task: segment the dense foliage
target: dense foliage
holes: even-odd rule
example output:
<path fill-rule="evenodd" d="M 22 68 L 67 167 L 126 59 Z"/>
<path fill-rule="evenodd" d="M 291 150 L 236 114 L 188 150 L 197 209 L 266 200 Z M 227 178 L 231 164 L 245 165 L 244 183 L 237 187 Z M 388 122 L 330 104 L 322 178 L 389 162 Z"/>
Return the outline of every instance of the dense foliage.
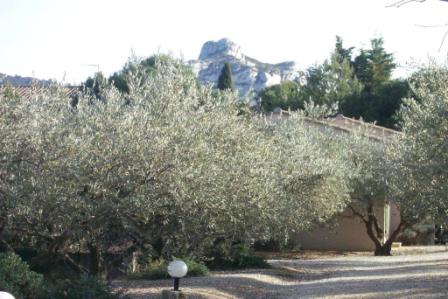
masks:
<path fill-rule="evenodd" d="M 159 64 L 171 64 L 175 59 L 168 55 L 160 54 L 162 55 L 154 55 L 144 59 L 139 59 L 135 57 L 129 59 L 122 69 L 114 73 L 107 78 L 100 72 L 96 73 L 93 77 L 89 77 L 82 85 L 84 89 L 93 94 L 96 98 L 101 98 L 101 90 L 104 85 L 111 84 L 121 92 L 125 94 L 130 93 L 129 79 L 137 72 L 139 72 L 141 76 L 149 76 L 156 71 L 156 62 Z M 179 66 L 186 72 L 192 72 L 189 68 L 183 65 Z"/>
<path fill-rule="evenodd" d="M 279 84 L 268 87 L 264 89 L 260 92 L 261 104 L 265 111 L 272 111 L 276 108 L 280 108 L 284 110 L 294 110 L 303 109 L 303 104 L 299 96 L 299 86 L 297 82 L 291 81 L 286 81 Z"/>
<path fill-rule="evenodd" d="M 392 170 L 397 167 L 398 163 L 394 158 L 400 155 L 398 143 L 401 136 L 392 136 L 388 138 L 366 137 L 369 134 L 367 126 L 352 134 L 341 141 L 341 147 L 345 149 L 347 156 L 346 162 L 351 171 L 351 175 L 349 179 L 351 188 L 351 201 L 348 207 L 353 216 L 357 217 L 365 228 L 367 234 L 375 246 L 375 255 L 390 255 L 392 243 L 396 238 L 405 228 L 404 223 L 389 233 L 388 238 L 384 242 L 384 221 L 382 221 L 384 214 L 383 206 L 391 202 L 405 208 L 410 202 L 401 202 L 395 196 L 393 187 L 390 182 L 394 176 L 400 175 Z"/>
<path fill-rule="evenodd" d="M 5 253 L 0 253 L 0 291 L 7 291 L 15 295 L 15 298 L 19 299 L 34 298 L 42 298 L 45 293 L 44 280 L 43 275 L 37 273 L 30 270 L 28 264 L 22 261 L 18 255 Z"/>
<path fill-rule="evenodd" d="M 448 205 L 446 185 L 448 175 L 447 171 L 446 138 L 448 131 L 448 69 L 444 67 L 431 65 L 420 70 L 410 78 L 410 84 L 415 97 L 405 99 L 399 111 L 398 117 L 401 121 L 403 132 L 380 142 L 376 140 L 361 138 L 354 135 L 346 139 L 346 148 L 350 155 L 349 161 L 353 170 L 352 185 L 352 202 L 349 206 L 353 213 L 361 219 L 365 225 L 367 233 L 376 246 L 375 254 L 390 255 L 392 243 L 401 232 L 414 225 L 429 220 L 438 223 L 445 223 L 448 212 Z M 383 242 L 382 227 L 378 220 L 378 215 L 374 207 L 385 203 L 388 199 L 397 206 L 400 212 L 400 223 L 390 234 L 387 240 Z"/>
<path fill-rule="evenodd" d="M 27 102 L 2 96 L 0 120 L 2 177 L 0 188 L 2 199 L 0 209 L 5 247 L 30 247 L 38 250 L 30 262 L 34 268 L 55 267 L 62 263 L 79 272 L 107 276 L 129 260 L 135 251 L 149 251 L 155 256 L 191 256 L 197 258 L 207 254 L 217 240 L 224 240 L 227 247 L 238 242 L 249 245 L 254 239 L 287 239 L 291 231 L 303 229 L 318 221 L 324 221 L 343 208 L 348 198 L 343 165 L 335 156 L 338 151 L 324 147 L 326 135 L 305 125 L 299 115 L 279 124 L 252 117 L 236 104 L 238 97 L 230 92 L 217 92 L 208 87 L 199 87 L 192 73 L 177 61 L 156 60 L 152 72 L 138 66 L 127 75 L 128 93 L 123 93 L 106 82 L 100 85 L 98 96 L 88 91 L 79 95 L 77 105 L 73 106 L 63 93 L 44 93 Z"/>
<path fill-rule="evenodd" d="M 300 111 L 281 121 L 254 117 L 232 91 L 218 91 L 198 85 L 192 72 L 178 61 L 163 56 L 159 61 L 155 56 L 148 67 L 143 61 L 131 62 L 124 78 L 127 88 L 120 90 L 108 80 L 97 80 L 73 101 L 55 86 L 26 101 L 6 93 L 0 97 L 0 244 L 2 251 L 16 251 L 21 248 L 32 249 L 28 260 L 33 269 L 68 267 L 70 273 L 110 277 L 118 270 L 125 273 L 135 252 L 144 252 L 151 260 L 183 256 L 206 261 L 212 267 L 248 267 L 264 264 L 247 249 L 256 240 L 288 242 L 290 234 L 329 219 L 349 202 L 353 213 L 361 218 L 380 255 L 390 253 L 391 242 L 402 229 L 426 217 L 446 214 L 445 138 L 447 75 L 446 69 L 429 68 L 417 73 L 412 80 L 416 100 L 407 100 L 400 113 L 405 134 L 399 134 L 387 141 L 366 137 L 367 131 L 338 135 L 330 128 L 326 129 L 307 118 Z M 355 75 L 347 59 L 352 50 L 338 45 L 329 65 L 333 75 L 340 71 L 340 76 L 326 76 L 327 85 L 324 89 L 345 100 L 366 86 L 347 80 Z M 384 245 L 373 207 L 391 197 L 400 209 L 403 222 Z M 326 98 L 323 102 L 303 101 L 304 114 L 317 117 L 329 113 Z M 377 93 L 395 82 L 369 86 Z M 388 67 L 375 76 L 376 83 L 387 77 Z M 297 91 L 293 82 L 286 89 Z M 101 293 L 105 289 L 93 282 Z M 317 77 L 324 73 L 316 70 Z"/>
<path fill-rule="evenodd" d="M 396 66 L 392 54 L 385 51 L 382 38 L 371 39 L 371 49 L 361 49 L 358 55 L 353 57 L 353 47 L 345 48 L 340 37 L 336 37 L 336 42 L 334 50 L 330 58 L 321 65 L 316 65 L 309 68 L 303 73 L 301 79 L 297 82 L 286 82 L 266 88 L 260 94 L 262 107 L 266 111 L 272 111 L 275 107 L 294 110 L 304 108 L 306 103 L 313 102 L 317 104 L 324 104 L 328 105 L 339 104 L 339 111 L 347 116 L 361 118 L 370 122 L 376 121 L 381 125 L 392 128 L 397 126 L 397 121 L 394 117 L 401 103 L 402 98 L 409 96 L 409 86 L 405 80 L 391 80 L 392 73 Z"/>
<path fill-rule="evenodd" d="M 409 205 L 403 212 L 420 218 L 429 214 L 438 222 L 445 223 L 448 212 L 447 184 L 448 172 L 447 138 L 448 134 L 448 70 L 447 66 L 429 65 L 413 75 L 411 81 L 415 97 L 407 99 L 399 114 L 403 124 L 404 137 L 401 152 L 403 152 L 400 171 L 405 179 L 400 182 L 402 188 L 397 188 L 399 198 L 414 198 L 413 205 Z"/>

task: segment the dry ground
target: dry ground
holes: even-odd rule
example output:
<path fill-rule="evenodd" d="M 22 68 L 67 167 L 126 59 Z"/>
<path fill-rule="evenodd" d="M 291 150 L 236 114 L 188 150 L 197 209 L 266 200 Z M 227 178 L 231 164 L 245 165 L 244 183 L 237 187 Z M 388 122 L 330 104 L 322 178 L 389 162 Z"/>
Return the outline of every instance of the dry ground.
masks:
<path fill-rule="evenodd" d="M 433 247 L 419 247 L 403 248 L 395 251 L 393 257 L 375 257 L 365 253 L 341 253 L 335 252 L 327 253 L 317 252 L 291 253 L 279 255 L 268 261 L 274 267 L 270 269 L 225 272 L 214 272 L 208 277 L 182 279 L 181 287 L 189 298 L 448 298 L 448 251 L 445 246 L 435 246 Z M 149 298 L 160 298 L 161 289 L 170 289 L 173 283 L 169 280 L 157 281 L 115 281 L 114 286 L 118 288 L 126 288 L 130 298 L 138 299 Z"/>

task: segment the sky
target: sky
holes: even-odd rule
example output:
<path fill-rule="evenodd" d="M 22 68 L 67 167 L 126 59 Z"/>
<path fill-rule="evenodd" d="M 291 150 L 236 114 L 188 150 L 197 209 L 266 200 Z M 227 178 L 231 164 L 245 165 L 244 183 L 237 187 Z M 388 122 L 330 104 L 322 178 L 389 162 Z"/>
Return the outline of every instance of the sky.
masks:
<path fill-rule="evenodd" d="M 428 0 L 423 3 L 410 3 L 399 8 L 388 7 L 395 0 L 204 0 L 4 0 L 0 0 L 0 72 L 11 75 L 32 76 L 42 79 L 53 79 L 64 83 L 77 84 L 96 72 L 98 66 L 102 72 L 109 74 L 120 69 L 131 55 L 145 57 L 157 53 L 169 53 L 185 60 L 196 59 L 204 42 L 227 37 L 239 45 L 245 54 L 264 62 L 275 63 L 294 60 L 299 68 L 304 69 L 315 63 L 322 63 L 330 54 L 334 47 L 336 34 L 341 36 L 346 47 L 368 48 L 371 38 L 384 37 L 386 51 L 393 53 L 400 66 L 396 73 L 397 76 L 407 76 L 416 62 L 425 63 L 431 57 L 445 62 L 448 50 L 448 39 L 439 52 L 439 47 L 448 28 L 448 3 L 435 0 Z"/>

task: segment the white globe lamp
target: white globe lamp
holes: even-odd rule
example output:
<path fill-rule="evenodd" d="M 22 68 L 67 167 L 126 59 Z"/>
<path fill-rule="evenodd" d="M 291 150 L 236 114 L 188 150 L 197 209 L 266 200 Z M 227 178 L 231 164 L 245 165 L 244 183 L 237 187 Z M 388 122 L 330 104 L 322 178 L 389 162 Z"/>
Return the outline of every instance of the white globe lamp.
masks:
<path fill-rule="evenodd" d="M 167 268 L 168 272 L 169 275 L 174 278 L 174 291 L 179 291 L 179 286 L 180 278 L 184 277 L 187 274 L 188 270 L 186 263 L 180 260 L 176 260 L 169 263 Z"/>
<path fill-rule="evenodd" d="M 0 291 L 0 299 L 15 299 L 14 296 L 9 293 Z"/>

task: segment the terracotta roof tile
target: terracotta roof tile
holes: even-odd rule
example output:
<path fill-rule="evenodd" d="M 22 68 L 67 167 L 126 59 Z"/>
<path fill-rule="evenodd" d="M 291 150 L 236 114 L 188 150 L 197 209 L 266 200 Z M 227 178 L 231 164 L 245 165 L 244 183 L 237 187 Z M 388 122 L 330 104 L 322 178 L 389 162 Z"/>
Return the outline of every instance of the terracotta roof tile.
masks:
<path fill-rule="evenodd" d="M 370 123 L 346 117 L 342 115 L 337 115 L 337 116 L 320 120 L 314 119 L 307 117 L 303 117 L 304 121 L 317 125 L 331 128 L 332 129 L 349 133 L 358 130 L 365 130 L 365 134 L 370 138 L 379 140 L 390 137 L 397 134 L 401 134 L 401 132 L 374 124 L 375 123 Z M 265 115 L 270 119 L 276 121 L 282 120 L 287 118 L 291 116 L 291 112 L 282 110 Z"/>
<path fill-rule="evenodd" d="M 37 94 L 45 90 L 51 89 L 51 87 L 39 86 L 0 86 L 0 95 L 2 94 L 9 89 L 20 98 L 29 99 L 33 98 L 33 95 L 37 93 Z M 76 95 L 79 91 L 79 87 L 77 86 L 63 86 L 60 90 L 65 93 L 66 96 L 71 97 Z"/>

